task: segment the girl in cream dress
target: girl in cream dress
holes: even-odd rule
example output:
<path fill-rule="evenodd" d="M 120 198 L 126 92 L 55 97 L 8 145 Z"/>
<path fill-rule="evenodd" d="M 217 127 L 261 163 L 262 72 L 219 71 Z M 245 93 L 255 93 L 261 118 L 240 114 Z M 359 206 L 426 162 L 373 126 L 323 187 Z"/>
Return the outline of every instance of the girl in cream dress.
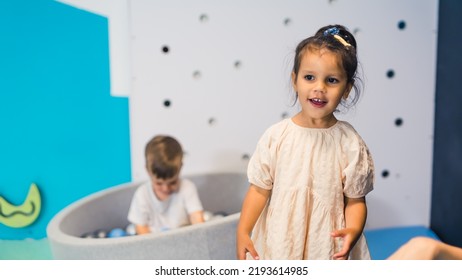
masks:
<path fill-rule="evenodd" d="M 250 187 L 244 201 L 237 230 L 237 255 L 238 259 L 370 259 L 370 255 L 363 231 L 367 215 L 365 196 L 373 189 L 374 167 L 371 155 L 364 141 L 350 124 L 336 119 L 334 112 L 342 101 L 347 107 L 358 100 L 356 42 L 352 34 L 344 27 L 340 25 L 322 27 L 315 35 L 300 42 L 296 50 L 292 75 L 292 81 L 301 109 L 294 117 L 280 121 L 267 129 L 260 139 L 248 166 L 248 174 Z M 356 94 L 352 98 L 350 94 L 353 88 Z"/>

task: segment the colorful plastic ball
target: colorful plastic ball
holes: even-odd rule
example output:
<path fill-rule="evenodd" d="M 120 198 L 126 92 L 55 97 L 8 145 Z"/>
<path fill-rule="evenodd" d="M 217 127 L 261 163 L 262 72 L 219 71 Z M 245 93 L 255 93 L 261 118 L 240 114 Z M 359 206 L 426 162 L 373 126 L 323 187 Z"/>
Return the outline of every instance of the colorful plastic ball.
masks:
<path fill-rule="evenodd" d="M 134 224 L 130 224 L 125 228 L 125 232 L 126 230 L 127 235 L 131 236 L 136 235 L 136 229 Z"/>
<path fill-rule="evenodd" d="M 218 211 L 213 214 L 217 216 L 221 216 L 224 217 L 229 215 L 225 212 L 223 211 Z"/>
<path fill-rule="evenodd" d="M 81 238 L 96 238 L 96 236 L 94 232 L 87 232 L 89 233 L 85 233 L 81 235 Z"/>
<path fill-rule="evenodd" d="M 203 216 L 205 222 L 206 222 L 212 219 L 213 215 L 213 213 L 209 211 L 204 211 Z"/>
<path fill-rule="evenodd" d="M 160 228 L 161 233 L 162 232 L 165 232 L 170 230 L 170 228 L 168 227 L 164 227 L 166 226 Z"/>
<path fill-rule="evenodd" d="M 95 236 L 98 238 L 106 238 L 108 234 L 107 231 L 103 230 L 98 230 L 95 232 Z"/>
<path fill-rule="evenodd" d="M 123 229 L 119 228 L 115 228 L 113 229 L 109 232 L 107 236 L 110 238 L 114 238 L 123 237 L 127 235 L 127 234 Z"/>

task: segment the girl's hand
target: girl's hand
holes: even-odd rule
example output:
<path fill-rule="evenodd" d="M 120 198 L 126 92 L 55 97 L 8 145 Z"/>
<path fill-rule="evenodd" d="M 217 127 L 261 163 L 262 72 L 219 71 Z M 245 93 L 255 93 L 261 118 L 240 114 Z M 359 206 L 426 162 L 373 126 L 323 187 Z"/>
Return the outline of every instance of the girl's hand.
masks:
<path fill-rule="evenodd" d="M 236 234 L 237 259 L 241 260 L 246 259 L 246 253 L 249 252 L 253 259 L 259 260 L 258 254 L 255 249 L 252 240 L 250 239 L 250 235 L 255 224 L 257 220 L 261 214 L 266 204 L 271 193 L 271 191 L 258 187 L 254 185 L 251 185 L 244 199 L 239 222 L 237 227 Z"/>
<path fill-rule="evenodd" d="M 343 246 L 341 250 L 333 255 L 333 260 L 345 260 L 349 258 L 350 252 L 362 233 L 365 224 L 367 213 L 367 209 L 364 197 L 356 198 L 351 198 L 345 197 L 345 221 L 346 227 L 342 229 L 333 231 L 330 235 L 334 238 L 343 238 Z"/>
<path fill-rule="evenodd" d="M 258 260 L 259 258 L 258 254 L 255 249 L 252 240 L 251 240 L 249 235 L 245 234 L 239 234 L 238 232 L 237 239 L 237 259 L 240 260 L 245 260 L 246 258 L 246 253 L 249 252 L 253 259 Z"/>
<path fill-rule="evenodd" d="M 343 228 L 345 229 L 337 230 L 331 233 L 332 238 L 342 238 L 343 240 L 343 246 L 341 250 L 333 255 L 333 259 L 336 260 L 346 260 L 349 258 L 349 254 L 351 250 L 354 245 L 353 243 L 356 239 L 357 241 L 358 234 L 354 229 L 348 228 Z"/>

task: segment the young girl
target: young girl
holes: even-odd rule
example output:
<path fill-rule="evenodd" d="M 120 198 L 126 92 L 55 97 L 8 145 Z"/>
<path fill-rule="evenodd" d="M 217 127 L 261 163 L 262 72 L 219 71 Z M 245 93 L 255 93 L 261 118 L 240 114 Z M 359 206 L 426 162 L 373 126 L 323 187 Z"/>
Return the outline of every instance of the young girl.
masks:
<path fill-rule="evenodd" d="M 359 89 L 356 84 L 357 64 L 356 42 L 352 34 L 342 25 L 322 27 L 315 35 L 304 40 L 297 45 L 292 74 L 292 83 L 302 110 L 292 118 L 283 120 L 267 129 L 259 141 L 248 167 L 250 187 L 244 200 L 237 230 L 237 259 L 249 257 L 256 259 L 370 259 L 367 243 L 362 233 L 367 215 L 365 196 L 373 189 L 374 173 L 373 161 L 367 147 L 360 136 L 349 123 L 337 120 L 334 114 L 340 102 L 350 101 L 354 103 L 357 99 Z M 347 98 L 353 88 L 356 94 L 353 98 Z"/>

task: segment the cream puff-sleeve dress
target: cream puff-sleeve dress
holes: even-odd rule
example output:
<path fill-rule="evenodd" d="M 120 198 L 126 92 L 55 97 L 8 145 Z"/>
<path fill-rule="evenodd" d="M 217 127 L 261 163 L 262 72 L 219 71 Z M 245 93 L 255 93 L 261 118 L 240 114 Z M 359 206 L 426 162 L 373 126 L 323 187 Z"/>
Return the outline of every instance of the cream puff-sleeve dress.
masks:
<path fill-rule="evenodd" d="M 355 198 L 363 197 L 373 189 L 374 167 L 371 155 L 364 141 L 349 123 L 340 120 L 332 127 L 323 129 L 305 128 L 297 125 L 290 119 L 285 119 L 267 129 L 258 142 L 256 149 L 249 162 L 248 171 L 249 182 L 254 185 L 272 191 L 270 198 L 252 232 L 252 239 L 261 259 L 312 259 L 325 260 L 332 259 L 332 255 L 342 249 L 342 239 L 331 237 L 331 232 L 345 227 L 344 204 L 344 197 Z M 369 249 L 363 234 L 350 253 L 350 259 L 370 259 Z"/>

